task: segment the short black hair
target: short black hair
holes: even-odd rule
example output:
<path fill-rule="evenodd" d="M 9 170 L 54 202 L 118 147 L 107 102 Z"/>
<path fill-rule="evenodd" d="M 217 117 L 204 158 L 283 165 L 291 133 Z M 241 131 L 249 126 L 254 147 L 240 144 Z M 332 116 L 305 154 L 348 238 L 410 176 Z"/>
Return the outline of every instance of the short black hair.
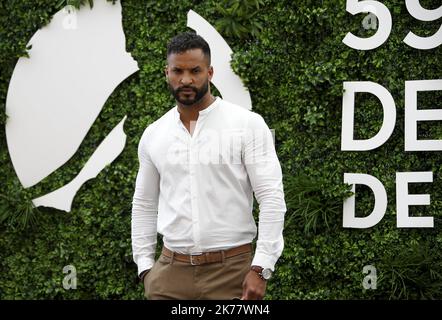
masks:
<path fill-rule="evenodd" d="M 173 37 L 170 41 L 167 47 L 167 57 L 171 54 L 182 53 L 189 50 L 194 49 L 201 49 L 203 53 L 208 59 L 209 66 L 211 62 L 211 55 L 210 48 L 207 42 L 200 36 L 195 33 L 191 32 L 184 32 Z"/>

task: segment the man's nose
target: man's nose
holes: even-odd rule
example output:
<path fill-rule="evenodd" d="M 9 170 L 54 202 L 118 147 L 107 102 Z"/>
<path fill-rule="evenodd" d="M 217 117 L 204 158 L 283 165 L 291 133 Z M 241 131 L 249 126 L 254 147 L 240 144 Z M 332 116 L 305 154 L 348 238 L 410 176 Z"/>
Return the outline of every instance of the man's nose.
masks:
<path fill-rule="evenodd" d="M 189 75 L 183 75 L 180 82 L 184 85 L 191 85 L 193 82 L 193 78 Z"/>

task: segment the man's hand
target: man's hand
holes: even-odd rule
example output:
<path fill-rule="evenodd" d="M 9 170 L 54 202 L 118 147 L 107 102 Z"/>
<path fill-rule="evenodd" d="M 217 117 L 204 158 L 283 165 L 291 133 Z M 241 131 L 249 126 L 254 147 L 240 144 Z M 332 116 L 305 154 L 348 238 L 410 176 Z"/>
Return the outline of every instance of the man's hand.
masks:
<path fill-rule="evenodd" d="M 266 286 L 266 281 L 260 278 L 260 277 L 254 270 L 250 270 L 246 276 L 242 284 L 243 288 L 243 292 L 241 300 L 262 300 L 265 294 Z"/>

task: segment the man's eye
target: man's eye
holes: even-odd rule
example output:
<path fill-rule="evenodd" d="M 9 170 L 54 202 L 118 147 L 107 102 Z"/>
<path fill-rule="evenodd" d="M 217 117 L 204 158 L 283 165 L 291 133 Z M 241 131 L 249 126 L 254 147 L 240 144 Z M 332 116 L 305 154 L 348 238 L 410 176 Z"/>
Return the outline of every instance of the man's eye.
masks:
<path fill-rule="evenodd" d="M 195 69 L 191 71 L 195 74 L 200 72 L 200 70 L 199 69 Z"/>

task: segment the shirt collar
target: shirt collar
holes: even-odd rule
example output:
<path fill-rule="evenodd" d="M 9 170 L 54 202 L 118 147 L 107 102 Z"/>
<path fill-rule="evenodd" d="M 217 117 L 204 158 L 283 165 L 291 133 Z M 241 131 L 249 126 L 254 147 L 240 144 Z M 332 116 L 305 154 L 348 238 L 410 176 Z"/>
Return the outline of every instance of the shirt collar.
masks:
<path fill-rule="evenodd" d="M 207 114 L 218 106 L 220 98 L 218 97 L 216 97 L 214 101 L 206 108 L 200 111 L 199 112 L 199 116 L 206 116 Z"/>
<path fill-rule="evenodd" d="M 205 117 L 213 110 L 219 105 L 219 101 L 222 99 L 220 97 L 216 97 L 214 101 L 207 107 L 199 112 L 199 118 L 203 118 Z M 182 122 L 181 121 L 180 118 L 180 114 L 178 110 L 178 106 L 176 105 L 174 108 L 175 121 L 178 123 Z"/>

